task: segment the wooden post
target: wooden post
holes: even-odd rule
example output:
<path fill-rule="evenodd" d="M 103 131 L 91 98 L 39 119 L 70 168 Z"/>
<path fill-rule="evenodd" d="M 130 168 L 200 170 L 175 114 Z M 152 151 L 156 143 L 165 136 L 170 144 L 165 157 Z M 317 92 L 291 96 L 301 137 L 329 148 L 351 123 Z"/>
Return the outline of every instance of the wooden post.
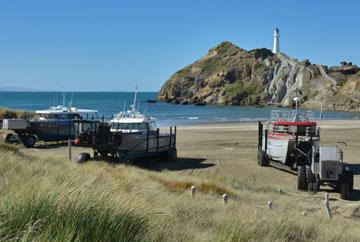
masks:
<path fill-rule="evenodd" d="M 72 140 L 70 139 L 68 139 L 68 157 L 71 162 L 72 159 Z"/>
<path fill-rule="evenodd" d="M 325 210 L 327 215 L 331 220 L 332 216 L 329 203 L 329 194 L 327 193 L 325 193 L 325 202 L 324 200 Z"/>
<path fill-rule="evenodd" d="M 194 186 L 191 186 L 191 196 L 194 196 L 196 192 L 196 186 L 192 185 Z"/>
<path fill-rule="evenodd" d="M 272 201 L 268 201 L 267 205 L 269 210 L 273 209 L 272 208 Z"/>
<path fill-rule="evenodd" d="M 223 201 L 224 205 L 228 202 L 228 196 L 225 192 L 222 196 Z"/>

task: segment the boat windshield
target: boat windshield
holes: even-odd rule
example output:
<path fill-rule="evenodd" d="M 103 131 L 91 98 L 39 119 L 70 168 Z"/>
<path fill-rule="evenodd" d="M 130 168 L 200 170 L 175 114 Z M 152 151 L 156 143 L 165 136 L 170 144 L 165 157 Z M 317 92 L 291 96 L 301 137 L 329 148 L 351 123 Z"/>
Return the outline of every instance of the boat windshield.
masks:
<path fill-rule="evenodd" d="M 147 123 L 123 123 L 111 122 L 111 129 L 120 130 L 148 130 L 149 128 L 149 124 Z"/>
<path fill-rule="evenodd" d="M 42 114 L 41 116 L 47 119 L 79 119 L 80 117 L 80 115 L 76 113 L 66 113 L 62 114 Z"/>

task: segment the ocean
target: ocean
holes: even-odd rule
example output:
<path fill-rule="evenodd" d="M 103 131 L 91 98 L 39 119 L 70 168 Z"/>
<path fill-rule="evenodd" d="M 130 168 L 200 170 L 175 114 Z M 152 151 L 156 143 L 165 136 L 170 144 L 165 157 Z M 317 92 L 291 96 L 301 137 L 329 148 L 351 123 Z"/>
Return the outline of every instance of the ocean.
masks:
<path fill-rule="evenodd" d="M 261 108 L 244 106 L 223 106 L 209 105 L 205 106 L 185 105 L 178 105 L 160 102 L 154 103 L 148 103 L 147 100 L 156 100 L 157 92 L 138 92 L 137 107 L 140 112 L 153 117 L 157 119 L 157 126 L 198 124 L 212 123 L 233 122 L 242 122 L 262 120 L 270 118 L 271 110 L 280 108 L 274 107 L 265 107 Z M 134 93 L 130 92 L 76 92 L 72 93 L 66 93 L 66 103 L 70 102 L 73 95 L 73 106 L 79 108 L 94 109 L 99 110 L 99 115 L 109 119 L 115 114 L 121 111 L 129 109 L 134 97 Z M 0 107 L 33 111 L 39 109 L 47 109 L 49 106 L 62 104 L 62 93 L 58 92 L 0 92 Z M 330 120 L 353 119 L 360 119 L 360 113 L 342 112 L 324 112 L 323 118 Z M 315 111 L 315 117 L 319 117 L 319 111 Z"/>

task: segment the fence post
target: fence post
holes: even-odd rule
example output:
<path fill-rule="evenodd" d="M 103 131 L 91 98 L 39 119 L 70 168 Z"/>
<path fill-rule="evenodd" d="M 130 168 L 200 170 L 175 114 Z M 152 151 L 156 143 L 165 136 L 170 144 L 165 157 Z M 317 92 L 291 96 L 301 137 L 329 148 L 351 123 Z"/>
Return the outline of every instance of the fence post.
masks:
<path fill-rule="evenodd" d="M 328 217 L 331 219 L 332 218 L 329 202 L 329 194 L 327 193 L 325 193 L 325 199 L 324 203 L 326 212 Z"/>
<path fill-rule="evenodd" d="M 222 196 L 223 201 L 224 205 L 228 202 L 228 196 L 225 192 Z"/>
<path fill-rule="evenodd" d="M 272 208 L 272 201 L 268 201 L 267 205 L 269 210 L 273 209 Z"/>
<path fill-rule="evenodd" d="M 194 186 L 191 186 L 191 196 L 194 196 L 196 192 L 196 186 L 192 185 Z"/>
<path fill-rule="evenodd" d="M 70 139 L 68 139 L 68 157 L 71 162 L 72 159 L 72 140 Z"/>

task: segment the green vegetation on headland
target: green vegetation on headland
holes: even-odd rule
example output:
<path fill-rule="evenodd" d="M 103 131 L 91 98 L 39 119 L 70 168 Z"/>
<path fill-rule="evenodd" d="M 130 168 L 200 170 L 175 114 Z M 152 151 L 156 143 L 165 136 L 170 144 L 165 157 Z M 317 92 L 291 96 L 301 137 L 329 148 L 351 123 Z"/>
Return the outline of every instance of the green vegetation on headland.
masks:
<path fill-rule="evenodd" d="M 125 165 L 113 165 L 102 162 L 91 162 L 84 164 L 78 164 L 54 157 L 24 155 L 11 146 L 0 144 L 0 241 L 358 241 L 360 237 L 355 231 L 358 221 L 329 219 L 324 216 L 303 216 L 300 211 L 307 207 L 306 201 L 299 203 L 297 198 L 279 194 L 276 190 L 252 184 L 242 184 L 240 192 L 203 179 L 175 174 L 168 171 L 156 172 Z M 271 196 L 282 207 L 269 210 L 256 204 Z M 230 202 L 224 207 L 219 196 L 225 192 L 230 195 Z M 190 197 L 188 190 L 191 184 L 197 185 L 198 189 L 195 197 Z M 238 200 L 232 199 L 240 194 L 242 198 Z M 247 197 L 253 200 L 248 202 Z"/>

